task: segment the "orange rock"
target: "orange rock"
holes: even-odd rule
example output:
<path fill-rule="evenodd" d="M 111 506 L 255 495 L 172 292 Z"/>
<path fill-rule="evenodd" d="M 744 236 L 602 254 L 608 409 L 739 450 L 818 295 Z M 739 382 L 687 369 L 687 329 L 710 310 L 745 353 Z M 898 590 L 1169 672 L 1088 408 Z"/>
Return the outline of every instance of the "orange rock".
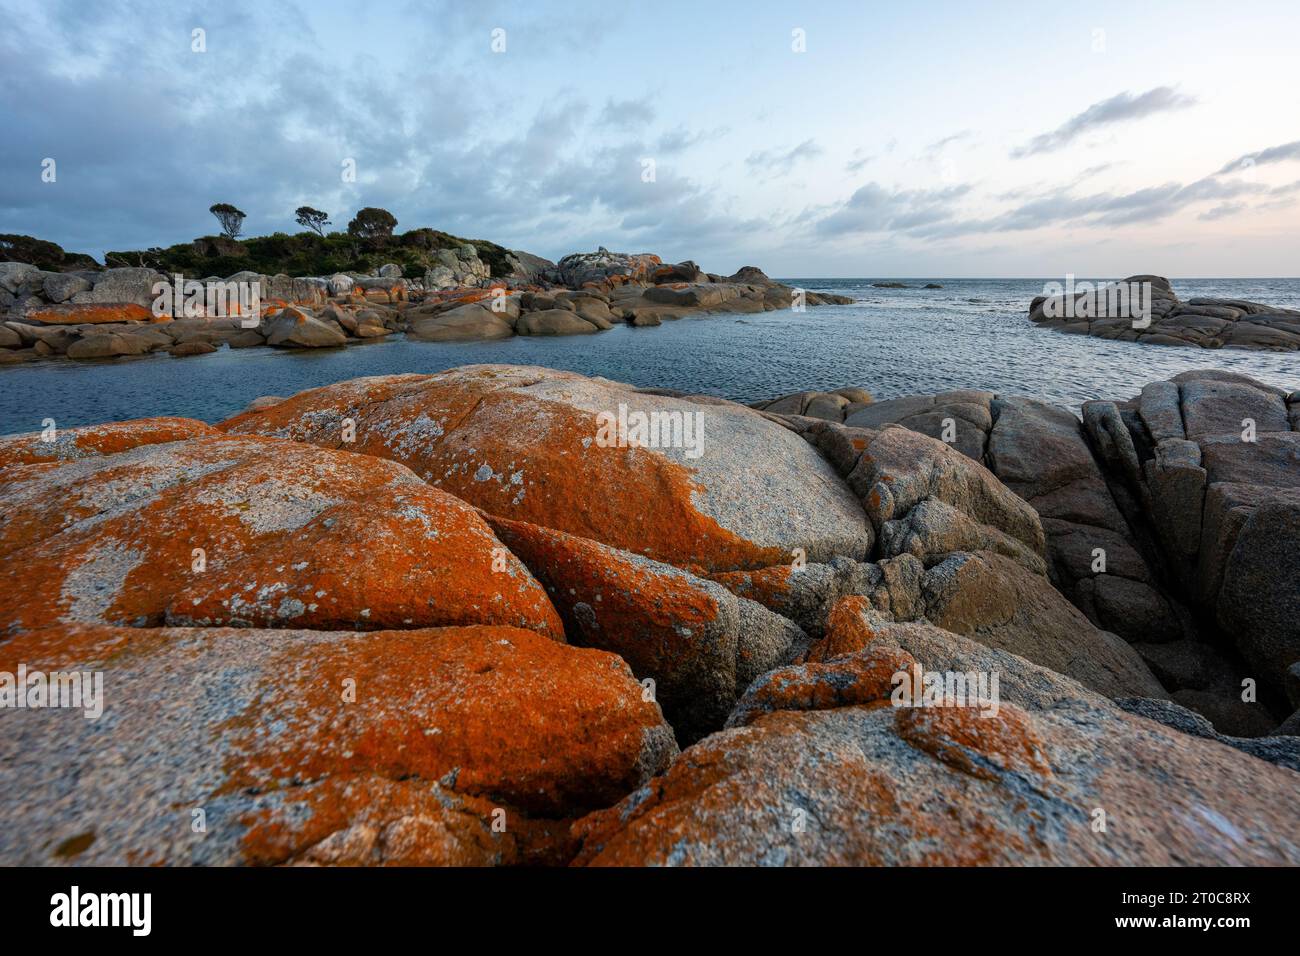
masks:
<path fill-rule="evenodd" d="M 67 304 L 51 305 L 29 310 L 26 315 L 26 321 L 50 325 L 73 325 L 129 322 L 164 323 L 173 320 L 169 314 L 155 315 L 149 308 L 133 303 L 111 304 Z"/>
<path fill-rule="evenodd" d="M 627 386 L 541 368 L 471 365 L 432 376 L 390 376 L 352 381 L 305 392 L 273 407 L 236 416 L 217 427 L 234 434 L 270 434 L 337 448 L 344 417 L 356 422 L 356 451 L 403 462 L 427 481 L 491 513 L 561 530 L 686 568 L 721 571 L 789 563 L 798 548 L 808 561 L 827 560 L 836 553 L 859 559 L 870 549 L 871 533 L 860 505 L 824 460 L 794 434 L 747 409 L 729 403 L 703 404 L 637 392 Z M 621 404 L 636 410 L 703 416 L 702 452 L 693 459 L 680 448 L 600 446 L 598 414 L 616 414 Z"/>
<path fill-rule="evenodd" d="M 895 648 L 880 647 L 830 661 L 787 666 L 770 671 L 759 678 L 748 688 L 728 720 L 727 727 L 743 726 L 772 711 L 785 710 L 819 710 L 861 704 L 889 702 L 894 685 L 894 675 L 908 670 L 915 662 L 911 656 Z"/>
<path fill-rule="evenodd" d="M 596 811 L 573 826 L 581 845 L 577 865 L 1002 865 L 1296 865 L 1300 857 L 1294 838 L 1300 819 L 1294 800 L 1295 774 L 1210 740 L 1200 739 L 1124 713 L 1105 701 L 1084 698 L 1031 713 L 1003 700 L 997 717 L 981 717 L 973 707 L 896 708 L 883 704 L 769 713 L 744 726 L 718 732 L 680 754 L 668 771 L 608 810 Z M 1105 813 L 1105 831 L 1095 829 L 1099 809 Z"/>
<path fill-rule="evenodd" d="M 1039 790 L 1043 789 L 1053 774 L 1045 754 L 1046 747 L 1031 725 L 1027 714 L 1014 704 L 1001 704 L 996 715 L 986 715 L 976 706 L 942 706 L 900 707 L 895 712 L 895 727 L 900 738 L 939 760 L 973 776 L 996 780 L 999 773 L 1018 772 Z"/>
<path fill-rule="evenodd" d="M 682 740 L 691 740 L 721 726 L 738 695 L 759 675 L 793 658 L 807 642 L 803 633 L 789 621 L 710 582 L 679 569 L 579 537 L 525 523 L 489 516 L 492 528 L 545 586 L 565 620 L 566 631 L 573 642 L 616 652 L 629 664 L 637 677 L 655 680 L 655 694 Z"/>
<path fill-rule="evenodd" d="M 826 635 L 824 639 L 811 646 L 808 657 L 810 661 L 825 661 L 866 648 L 877 635 L 872 623 L 874 609 L 868 597 L 850 596 L 842 599 L 833 607 L 828 618 Z"/>
<path fill-rule="evenodd" d="M 0 489 L 9 508 L 0 527 L 0 630 L 12 631 L 73 622 L 158 626 L 165 624 L 368 629 L 469 624 L 505 624 L 530 628 L 563 641 L 562 624 L 541 587 L 468 505 L 421 482 L 405 468 L 390 462 L 283 441 L 221 437 L 137 446 L 128 451 L 72 461 L 15 465 L 5 470 Z"/>
<path fill-rule="evenodd" d="M 127 629 L 84 626 L 23 633 L 0 647 L 0 666 L 105 672 L 102 722 L 65 710 L 8 710 L 0 752 L 0 783 L 8 787 L 44 766 L 25 788 L 26 799 L 0 804 L 0 825 L 11 837 L 0 843 L 0 863 L 61 863 L 52 850 L 80 832 L 95 836 L 76 856 L 77 863 L 374 863 L 467 865 L 562 862 L 572 853 L 566 820 L 611 804 L 667 766 L 677 749 L 657 705 L 646 701 L 626 665 L 612 654 L 562 645 L 532 632 L 505 626 L 366 632 L 265 631 L 226 629 Z M 202 809 L 206 831 L 193 831 L 194 809 Z"/>
<path fill-rule="evenodd" d="M 205 436 L 218 437 L 221 433 L 203 422 L 184 418 L 159 417 L 56 430 L 48 442 L 37 432 L 0 438 L 0 468 L 32 463 L 61 461 L 114 454 L 144 445 L 158 444 Z"/>

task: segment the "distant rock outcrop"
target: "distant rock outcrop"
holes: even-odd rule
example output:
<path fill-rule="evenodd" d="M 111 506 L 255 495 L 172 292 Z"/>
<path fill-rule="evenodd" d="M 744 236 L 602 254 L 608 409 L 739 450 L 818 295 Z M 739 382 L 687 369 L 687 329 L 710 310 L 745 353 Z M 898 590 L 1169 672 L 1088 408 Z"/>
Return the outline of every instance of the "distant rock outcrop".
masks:
<path fill-rule="evenodd" d="M 1195 298 L 1182 302 L 1166 278 L 1141 274 L 1120 281 L 1115 287 L 1104 287 L 1086 307 L 1077 307 L 1091 292 L 1067 297 L 1038 296 L 1030 303 L 1029 318 L 1040 326 L 1063 332 L 1153 344 L 1278 351 L 1300 350 L 1300 310 L 1282 308 L 1255 302 L 1233 299 Z M 1151 289 L 1150 316 L 1134 319 L 1129 310 L 1105 303 L 1107 289 L 1146 283 Z"/>

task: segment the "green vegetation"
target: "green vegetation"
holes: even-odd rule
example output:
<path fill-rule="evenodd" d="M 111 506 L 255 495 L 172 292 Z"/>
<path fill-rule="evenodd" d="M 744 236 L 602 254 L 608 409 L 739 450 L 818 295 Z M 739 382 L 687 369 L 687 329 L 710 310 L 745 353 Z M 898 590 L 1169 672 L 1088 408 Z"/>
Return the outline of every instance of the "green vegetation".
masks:
<path fill-rule="evenodd" d="M 370 272 L 389 262 L 399 264 L 408 278 L 422 278 L 426 268 L 434 264 L 437 251 L 473 244 L 480 259 L 489 264 L 493 277 L 511 274 L 507 249 L 485 240 L 468 240 L 426 227 L 398 235 L 366 238 L 335 231 L 322 236 L 307 231 L 292 235 L 285 233 L 236 240 L 213 235 L 163 249 L 108 252 L 105 258 L 107 266 L 149 266 L 168 273 L 179 272 L 191 277 L 226 276 L 242 271 L 275 274 L 327 276 L 337 272 Z"/>
<path fill-rule="evenodd" d="M 376 207 L 365 207 L 359 211 L 349 223 L 347 229 L 349 234 L 360 236 L 364 238 L 374 238 L 391 236 L 397 225 L 397 220 L 389 211 Z"/>
<path fill-rule="evenodd" d="M 44 271 L 55 272 L 63 272 L 99 268 L 99 264 L 89 255 L 66 252 L 57 244 L 28 236 L 15 234 L 0 234 L 0 261 L 12 261 L 32 264 Z"/>
<path fill-rule="evenodd" d="M 229 203 L 218 203 L 211 206 L 209 210 L 218 220 L 222 228 L 223 235 L 230 239 L 235 239 L 240 235 L 246 214 Z"/>
<path fill-rule="evenodd" d="M 295 213 L 295 221 L 300 225 L 306 227 L 320 236 L 324 236 L 324 226 L 329 225 L 330 221 L 326 212 L 307 206 L 300 206 Z"/>
<path fill-rule="evenodd" d="M 420 228 L 396 235 L 361 236 L 338 231 L 320 235 L 315 232 L 283 233 L 239 239 L 212 235 L 164 248 L 109 251 L 104 258 L 106 267 L 150 267 L 166 273 L 180 273 L 192 278 L 225 277 L 241 271 L 299 276 L 326 276 L 339 272 L 368 273 L 389 262 L 400 265 L 406 278 L 422 278 L 441 250 L 456 250 L 467 244 L 474 246 L 480 259 L 488 264 L 494 278 L 511 274 L 507 248 L 485 240 L 466 239 L 430 228 Z M 100 268 L 91 256 L 66 252 L 57 244 L 22 235 L 0 235 L 0 261 L 29 262 L 48 272 Z"/>

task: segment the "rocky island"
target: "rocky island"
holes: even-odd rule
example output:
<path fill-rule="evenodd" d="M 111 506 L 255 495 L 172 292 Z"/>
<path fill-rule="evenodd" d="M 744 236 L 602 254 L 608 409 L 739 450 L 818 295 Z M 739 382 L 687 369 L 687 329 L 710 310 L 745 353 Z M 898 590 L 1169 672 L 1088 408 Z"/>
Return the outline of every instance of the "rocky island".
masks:
<path fill-rule="evenodd" d="M 1149 344 L 1195 346 L 1208 349 L 1226 348 L 1274 351 L 1294 351 L 1300 348 L 1300 311 L 1237 299 L 1193 298 L 1185 302 L 1180 300 L 1168 279 L 1158 276 L 1140 275 L 1121 280 L 1119 285 L 1146 284 L 1150 291 L 1150 315 L 1136 323 L 1129 314 L 1106 314 L 1106 309 L 1076 310 L 1069 307 L 1071 297 L 1038 295 L 1029 306 L 1029 319 L 1042 327 L 1068 333 Z"/>
<path fill-rule="evenodd" d="M 102 713 L 11 709 L 0 742 L 0 786 L 23 797 L 0 804 L 0 863 L 307 864 L 613 865 L 634 864 L 1300 864 L 1300 602 L 1300 394 L 1228 372 L 1191 372 L 1081 411 L 972 389 L 873 402 L 869 387 L 781 396 L 754 407 L 539 368 L 493 365 L 349 381 L 263 402 L 216 426 L 181 418 L 146 419 L 0 439 L 0 671 L 102 673 Z M 678 304 L 628 305 L 618 281 L 607 290 L 520 312 L 577 317 L 580 297 L 635 312 Z M 611 414 L 649 428 L 601 433 Z M 413 321 L 438 326 L 459 304 Z"/>

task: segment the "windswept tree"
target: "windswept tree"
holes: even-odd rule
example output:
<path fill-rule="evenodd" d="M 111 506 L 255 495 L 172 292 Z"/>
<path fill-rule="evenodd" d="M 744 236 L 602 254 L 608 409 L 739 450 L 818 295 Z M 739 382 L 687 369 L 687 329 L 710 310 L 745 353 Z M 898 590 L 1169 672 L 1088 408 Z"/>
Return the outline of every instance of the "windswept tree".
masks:
<path fill-rule="evenodd" d="M 360 210 L 347 226 L 349 234 L 367 238 L 384 237 L 391 236 L 397 224 L 397 219 L 389 212 L 381 208 L 367 207 Z"/>
<path fill-rule="evenodd" d="M 245 213 L 228 203 L 220 203 L 212 205 L 209 211 L 217 218 L 222 228 L 223 235 L 231 239 L 237 238 L 242 230 L 242 223 L 246 217 Z"/>
<path fill-rule="evenodd" d="M 311 230 L 324 237 L 324 226 L 331 224 L 327 213 L 308 206 L 300 206 L 295 213 L 295 217 L 298 224 Z"/>

